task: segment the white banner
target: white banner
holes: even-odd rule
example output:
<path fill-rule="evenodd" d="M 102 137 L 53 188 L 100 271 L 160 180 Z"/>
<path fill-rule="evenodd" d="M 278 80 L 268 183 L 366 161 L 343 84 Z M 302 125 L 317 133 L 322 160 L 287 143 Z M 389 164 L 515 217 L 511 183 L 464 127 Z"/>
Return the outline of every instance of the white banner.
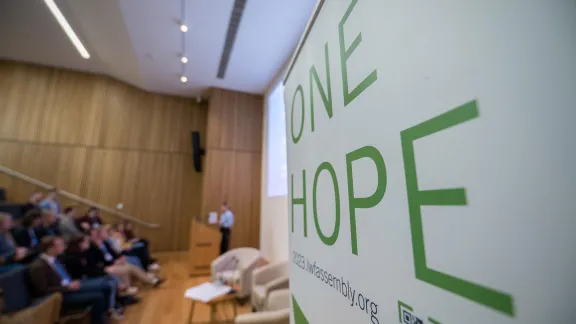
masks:
<path fill-rule="evenodd" d="M 576 292 L 576 237 L 576 153 L 574 141 L 576 137 L 576 3 L 572 0 L 490 0 L 456 1 L 325 0 L 287 78 L 285 88 L 288 153 L 288 190 L 291 260 L 292 323 L 409 323 L 453 324 L 574 323 Z"/>

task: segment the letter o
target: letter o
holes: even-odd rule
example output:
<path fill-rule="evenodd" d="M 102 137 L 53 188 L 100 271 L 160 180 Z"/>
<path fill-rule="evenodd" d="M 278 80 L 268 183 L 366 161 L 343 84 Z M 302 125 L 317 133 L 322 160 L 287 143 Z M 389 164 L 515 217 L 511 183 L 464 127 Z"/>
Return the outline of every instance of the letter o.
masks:
<path fill-rule="evenodd" d="M 292 101 L 291 114 L 291 134 L 293 143 L 298 143 L 302 135 L 304 128 L 305 109 L 304 102 L 304 96 L 303 89 L 301 85 L 298 85 L 298 86 L 295 91 Z M 300 97 L 302 105 L 302 117 L 300 125 L 300 130 L 297 136 L 294 135 L 294 107 L 296 96 L 299 91 L 300 93 Z"/>

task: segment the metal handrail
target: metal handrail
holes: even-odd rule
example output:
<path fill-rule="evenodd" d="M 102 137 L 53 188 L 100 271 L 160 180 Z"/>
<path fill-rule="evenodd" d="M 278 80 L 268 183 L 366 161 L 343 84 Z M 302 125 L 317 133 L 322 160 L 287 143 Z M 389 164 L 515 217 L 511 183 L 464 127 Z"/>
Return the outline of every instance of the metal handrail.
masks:
<path fill-rule="evenodd" d="M 100 210 L 115 216 L 138 224 L 150 228 L 158 228 L 161 226 L 157 224 L 148 223 L 141 220 L 132 216 L 122 213 L 110 208 L 101 205 L 89 200 L 60 189 L 58 189 L 58 193 L 61 195 L 79 203 L 92 207 L 97 208 Z M 46 190 L 49 190 L 55 187 L 27 176 L 4 166 L 0 165 L 0 171 L 7 174 Z"/>

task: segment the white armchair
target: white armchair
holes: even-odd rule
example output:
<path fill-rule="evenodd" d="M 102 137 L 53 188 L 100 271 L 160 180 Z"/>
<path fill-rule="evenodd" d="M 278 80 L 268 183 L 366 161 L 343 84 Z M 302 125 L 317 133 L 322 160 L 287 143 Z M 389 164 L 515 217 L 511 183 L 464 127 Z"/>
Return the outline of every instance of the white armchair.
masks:
<path fill-rule="evenodd" d="M 263 311 L 244 314 L 237 316 L 235 320 L 235 324 L 289 324 L 290 320 L 290 294 L 289 289 L 281 289 L 270 292 L 268 299 Z"/>
<path fill-rule="evenodd" d="M 252 305 L 256 311 L 260 311 L 265 307 L 267 298 L 272 290 L 285 289 L 289 288 L 289 266 L 288 261 L 282 261 L 268 264 L 254 270 L 252 276 L 253 276 L 252 280 L 253 286 L 251 294 L 251 301 Z"/>
<path fill-rule="evenodd" d="M 211 264 L 211 274 L 212 280 L 222 280 L 232 284 L 236 284 L 240 286 L 237 293 L 239 297 L 246 297 L 250 295 L 252 287 L 252 272 L 257 266 L 261 258 L 261 254 L 259 250 L 252 248 L 238 248 L 229 251 L 215 259 Z"/>

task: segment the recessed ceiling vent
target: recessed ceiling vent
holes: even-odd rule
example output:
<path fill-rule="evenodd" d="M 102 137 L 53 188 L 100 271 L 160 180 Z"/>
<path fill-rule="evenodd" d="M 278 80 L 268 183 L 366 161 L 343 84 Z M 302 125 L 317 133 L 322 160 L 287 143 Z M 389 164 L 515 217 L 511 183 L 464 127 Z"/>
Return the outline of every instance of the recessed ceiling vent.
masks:
<path fill-rule="evenodd" d="M 245 7 L 247 0 L 235 0 L 231 16 L 229 22 L 227 31 L 226 38 L 220 60 L 217 76 L 219 79 L 223 79 L 225 75 L 230 58 L 231 52 L 236 39 L 237 34 L 238 30 Z"/>

